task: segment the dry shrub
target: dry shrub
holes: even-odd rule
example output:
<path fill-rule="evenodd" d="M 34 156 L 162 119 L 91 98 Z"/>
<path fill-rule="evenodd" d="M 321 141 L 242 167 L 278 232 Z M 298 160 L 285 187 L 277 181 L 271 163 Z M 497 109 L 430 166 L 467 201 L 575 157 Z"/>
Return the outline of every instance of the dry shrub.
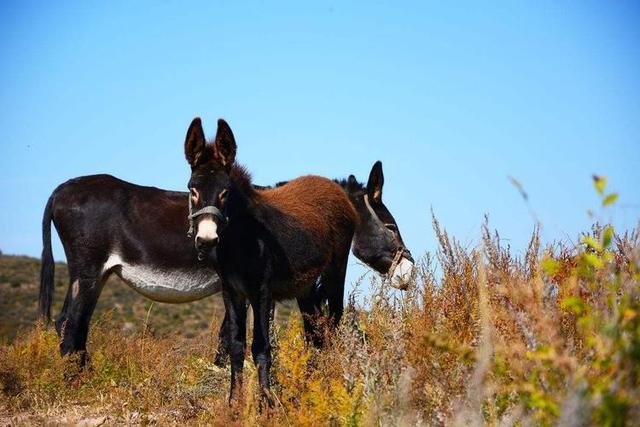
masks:
<path fill-rule="evenodd" d="M 523 257 L 515 257 L 485 222 L 481 246 L 469 250 L 447 234 L 434 217 L 433 224 L 439 247 L 437 254 L 424 256 L 409 291 L 397 292 L 375 278 L 371 295 L 359 304 L 352 293 L 342 323 L 321 352 L 305 344 L 299 315 L 292 315 L 284 326 L 275 327 L 273 379 L 277 404 L 270 410 L 261 405 L 254 366 L 247 360 L 244 400 L 230 407 L 227 400 L 228 372 L 211 365 L 216 342 L 215 333 L 204 333 L 193 339 L 175 336 L 156 337 L 145 331 L 127 337 L 113 327 L 109 316 L 100 318 L 93 327 L 89 343 L 91 368 L 75 373 L 73 360 L 59 358 L 56 333 L 38 326 L 22 334 L 13 344 L 0 347 L 0 416 L 30 424 L 53 420 L 64 423 L 97 416 L 107 416 L 110 424 L 285 425 L 358 425 L 533 424 L 538 425 L 631 424 L 640 419 L 640 275 L 640 228 L 618 236 L 607 226 L 595 226 L 577 246 L 557 243 L 541 249 L 537 227 Z"/>

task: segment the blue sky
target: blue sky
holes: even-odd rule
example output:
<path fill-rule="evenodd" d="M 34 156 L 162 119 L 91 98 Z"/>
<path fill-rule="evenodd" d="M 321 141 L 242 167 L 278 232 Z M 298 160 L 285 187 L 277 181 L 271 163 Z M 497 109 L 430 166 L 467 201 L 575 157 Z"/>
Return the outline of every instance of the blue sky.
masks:
<path fill-rule="evenodd" d="M 202 116 L 206 132 L 213 137 L 217 117 L 225 117 L 236 133 L 239 160 L 253 173 L 255 183 L 267 184 L 309 173 L 345 178 L 351 172 L 364 181 L 374 160 L 383 160 L 386 179 L 384 198 L 415 256 L 436 248 L 430 217 L 431 206 L 448 231 L 470 247 L 478 241 L 484 212 L 516 251 L 523 251 L 534 224 L 527 208 L 507 177 L 512 175 L 522 182 L 530 197 L 531 206 L 542 223 L 544 240 L 573 239 L 590 224 L 585 211 L 599 205 L 590 181 L 592 173 L 608 175 L 611 188 L 621 194 L 617 207 L 601 215 L 621 228 L 636 225 L 640 215 L 640 6 L 637 2 L 286 2 L 47 2 L 11 1 L 0 4 L 0 250 L 38 256 L 41 249 L 40 217 L 49 194 L 59 183 L 82 174 L 109 173 L 138 184 L 185 190 L 189 172 L 181 147 L 191 118 Z M 348 277 L 351 281 L 363 271 L 351 262 Z M 58 243 L 53 249 L 57 260 L 65 257 Z"/>

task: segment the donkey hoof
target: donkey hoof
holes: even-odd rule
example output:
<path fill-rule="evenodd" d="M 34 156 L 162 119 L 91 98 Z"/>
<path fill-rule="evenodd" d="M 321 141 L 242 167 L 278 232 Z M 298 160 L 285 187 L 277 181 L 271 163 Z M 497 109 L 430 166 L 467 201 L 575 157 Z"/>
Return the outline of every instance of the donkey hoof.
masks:
<path fill-rule="evenodd" d="M 262 399 L 265 404 L 266 402 L 266 404 L 268 408 L 273 408 L 275 405 L 275 396 L 272 391 L 268 388 L 264 387 L 261 388 L 262 394 Z"/>
<path fill-rule="evenodd" d="M 66 358 L 63 377 L 66 381 L 70 381 L 72 382 L 78 379 L 82 373 L 86 371 L 90 371 L 89 356 L 85 353 L 81 354 L 75 353 L 76 354 L 71 354 Z"/>
<path fill-rule="evenodd" d="M 217 355 L 213 362 L 214 366 L 218 367 L 219 368 L 224 368 L 226 365 L 226 361 L 222 358 L 218 356 Z"/>
<path fill-rule="evenodd" d="M 229 361 L 229 355 L 225 352 L 218 351 L 213 362 L 214 365 L 220 368 L 222 368 L 226 367 Z"/>

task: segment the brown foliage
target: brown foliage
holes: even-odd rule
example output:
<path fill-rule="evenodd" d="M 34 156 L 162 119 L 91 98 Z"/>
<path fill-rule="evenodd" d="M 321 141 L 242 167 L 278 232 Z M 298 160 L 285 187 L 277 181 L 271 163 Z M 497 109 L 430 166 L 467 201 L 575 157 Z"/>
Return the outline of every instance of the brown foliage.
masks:
<path fill-rule="evenodd" d="M 374 279 L 372 295 L 358 304 L 352 295 L 342 323 L 322 352 L 305 345 L 299 316 L 292 316 L 286 324 L 275 328 L 274 390 L 278 401 L 274 409 L 260 409 L 254 366 L 248 360 L 244 400 L 232 408 L 227 405 L 228 373 L 211 365 L 216 334 L 202 332 L 196 339 L 174 336 L 159 338 L 141 331 L 127 336 L 111 326 L 115 320 L 102 316 L 90 336 L 91 369 L 73 374 L 73 362 L 59 358 L 55 333 L 37 327 L 19 336 L 13 344 L 0 347 L 0 417 L 31 423 L 53 420 L 72 422 L 98 416 L 108 417 L 110 424 L 139 423 L 241 425 L 333 425 L 556 424 L 624 424 L 640 418 L 640 293 L 639 289 L 640 241 L 638 228 L 607 242 L 604 226 L 593 228 L 588 245 L 569 246 L 558 243 L 541 249 L 537 228 L 523 257 L 516 257 L 485 224 L 480 247 L 466 250 L 433 220 L 439 249 L 435 256 L 425 255 L 409 290 L 403 293 L 389 288 L 385 283 Z"/>

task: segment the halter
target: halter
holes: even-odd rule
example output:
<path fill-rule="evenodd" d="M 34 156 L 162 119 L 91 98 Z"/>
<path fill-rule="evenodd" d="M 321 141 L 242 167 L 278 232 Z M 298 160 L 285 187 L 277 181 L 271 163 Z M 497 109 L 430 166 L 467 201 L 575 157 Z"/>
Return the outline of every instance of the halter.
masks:
<path fill-rule="evenodd" d="M 393 274 L 395 270 L 403 256 L 406 249 L 405 247 L 401 246 L 400 246 L 396 252 L 390 267 L 388 270 L 388 274 L 391 275 Z"/>
<path fill-rule="evenodd" d="M 189 196 L 189 213 L 188 217 L 189 225 L 189 229 L 187 233 L 187 237 L 192 237 L 194 232 L 194 220 L 198 217 L 202 215 L 209 214 L 218 220 L 221 226 L 225 226 L 228 222 L 228 218 L 224 215 L 220 209 L 212 205 L 204 207 L 192 213 L 193 209 L 191 198 Z"/>
<path fill-rule="evenodd" d="M 388 275 L 391 275 L 400 262 L 403 257 L 408 250 L 399 240 L 394 232 L 394 239 L 398 247 L 395 254 L 390 267 L 388 270 Z M 369 211 L 372 216 L 381 222 L 379 218 L 371 206 L 369 200 L 368 195 L 364 193 L 364 199 L 365 205 Z M 388 228 L 387 223 L 382 225 Z"/>

